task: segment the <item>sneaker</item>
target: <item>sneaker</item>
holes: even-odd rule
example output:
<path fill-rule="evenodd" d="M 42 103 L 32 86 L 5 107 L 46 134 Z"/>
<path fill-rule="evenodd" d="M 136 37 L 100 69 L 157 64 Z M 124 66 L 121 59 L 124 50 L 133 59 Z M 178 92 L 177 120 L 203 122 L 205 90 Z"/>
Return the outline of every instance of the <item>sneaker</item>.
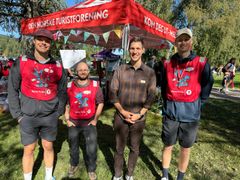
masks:
<path fill-rule="evenodd" d="M 78 166 L 74 166 L 70 165 L 68 172 L 68 177 L 70 177 L 70 178 L 74 176 L 74 175 L 78 169 Z"/>
<path fill-rule="evenodd" d="M 56 179 L 53 175 L 52 178 L 51 176 L 49 180 L 56 180 Z M 45 179 L 46 180 L 46 176 Z"/>
<path fill-rule="evenodd" d="M 133 177 L 134 176 L 129 176 L 127 175 L 125 176 L 126 180 L 134 180 Z"/>
<path fill-rule="evenodd" d="M 95 172 L 89 172 L 88 175 L 90 180 L 97 180 L 97 176 Z"/>
<path fill-rule="evenodd" d="M 123 180 L 122 176 L 120 177 L 115 177 L 114 175 L 113 180 Z"/>
<path fill-rule="evenodd" d="M 161 180 L 168 180 L 168 178 L 164 177 L 162 177 Z"/>

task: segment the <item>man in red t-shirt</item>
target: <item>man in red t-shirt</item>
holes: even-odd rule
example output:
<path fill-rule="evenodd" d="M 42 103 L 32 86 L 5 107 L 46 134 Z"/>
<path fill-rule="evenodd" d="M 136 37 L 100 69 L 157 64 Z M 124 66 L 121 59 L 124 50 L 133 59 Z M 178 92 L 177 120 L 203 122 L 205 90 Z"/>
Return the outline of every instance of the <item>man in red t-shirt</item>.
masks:
<path fill-rule="evenodd" d="M 93 80 L 89 80 L 89 70 L 88 66 L 85 62 L 81 62 L 76 66 L 76 70 L 78 78 L 69 83 L 67 92 L 68 94 L 69 105 L 66 106 L 65 117 L 67 123 L 68 129 L 68 134 L 70 150 L 70 165 L 68 173 L 68 177 L 73 177 L 78 168 L 79 160 L 79 138 L 80 134 L 83 134 L 86 143 L 86 149 L 87 167 L 88 173 L 90 180 L 96 180 L 97 176 L 95 172 L 96 168 L 97 152 L 97 134 L 96 125 L 99 117 L 102 111 L 104 104 L 104 100 L 102 92 L 98 82 Z"/>

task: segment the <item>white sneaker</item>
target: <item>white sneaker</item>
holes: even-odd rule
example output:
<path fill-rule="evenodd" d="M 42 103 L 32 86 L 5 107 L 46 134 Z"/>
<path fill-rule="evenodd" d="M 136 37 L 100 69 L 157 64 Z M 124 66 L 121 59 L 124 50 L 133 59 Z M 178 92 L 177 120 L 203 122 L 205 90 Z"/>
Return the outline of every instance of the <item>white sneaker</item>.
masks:
<path fill-rule="evenodd" d="M 113 180 L 123 180 L 122 176 L 120 177 L 115 177 L 114 175 Z"/>
<path fill-rule="evenodd" d="M 126 180 L 134 180 L 133 177 L 134 176 L 129 176 L 127 175 L 125 176 Z"/>
<path fill-rule="evenodd" d="M 161 180 L 169 180 L 165 177 L 162 177 Z"/>

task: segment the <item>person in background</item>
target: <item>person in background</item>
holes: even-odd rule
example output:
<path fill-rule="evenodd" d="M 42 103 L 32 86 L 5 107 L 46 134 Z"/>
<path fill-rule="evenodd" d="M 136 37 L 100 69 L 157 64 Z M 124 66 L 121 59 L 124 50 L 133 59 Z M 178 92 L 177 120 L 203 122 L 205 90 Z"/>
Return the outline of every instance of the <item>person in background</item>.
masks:
<path fill-rule="evenodd" d="M 12 66 L 14 62 L 15 61 L 11 58 L 9 59 L 8 59 L 7 63 L 3 66 L 2 71 L 2 75 L 7 78 L 9 74 L 10 70 L 10 69 Z"/>
<path fill-rule="evenodd" d="M 37 144 L 39 138 L 40 138 L 44 152 L 45 174 L 45 180 L 51 180 L 53 171 L 54 155 L 53 143 L 56 139 L 58 122 L 58 117 L 64 113 L 67 96 L 66 92 L 67 82 L 66 75 L 60 62 L 53 59 L 49 52 L 50 52 L 51 44 L 54 37 L 50 31 L 44 29 L 40 29 L 33 34 L 34 38 L 33 41 L 34 47 L 32 52 L 26 55 L 22 56 L 14 62 L 9 75 L 8 84 L 8 98 L 10 110 L 13 117 L 17 119 L 20 127 L 21 141 L 24 146 L 24 149 L 22 161 L 24 177 L 25 180 L 31 180 L 34 162 L 34 150 Z"/>
<path fill-rule="evenodd" d="M 97 132 L 96 127 L 98 119 L 102 111 L 104 104 L 104 97 L 98 82 L 93 80 L 89 80 L 89 75 L 90 71 L 88 66 L 86 62 L 82 61 L 76 65 L 76 70 L 78 78 L 69 83 L 67 93 L 68 93 L 69 105 L 66 106 L 65 114 L 65 118 L 67 123 L 68 129 L 68 135 L 70 150 L 70 165 L 68 175 L 71 179 L 74 175 L 78 169 L 79 159 L 79 148 L 80 134 L 82 133 L 85 139 L 87 164 L 88 175 L 90 180 L 96 180 L 97 178 L 96 172 L 97 148 Z"/>
<path fill-rule="evenodd" d="M 156 77 L 156 81 L 157 79 L 156 83 L 157 87 L 160 87 L 162 83 L 162 74 L 161 74 L 163 70 L 163 64 L 166 59 L 165 57 L 162 57 L 160 60 L 155 63 L 154 68 L 155 73 Z"/>
<path fill-rule="evenodd" d="M 236 58 L 231 58 L 228 63 L 224 66 L 222 72 L 223 70 L 224 76 L 222 82 L 222 90 L 221 88 L 220 92 L 227 93 L 229 92 L 229 88 L 228 90 L 229 84 L 230 86 L 233 82 L 234 76 L 235 78 L 235 74 L 236 66 L 235 68 Z M 234 83 L 233 86 L 234 88 Z"/>
<path fill-rule="evenodd" d="M 156 85 L 156 79 L 155 75 L 154 70 L 146 65 L 142 61 L 142 54 L 145 52 L 143 40 L 138 37 L 134 37 L 136 38 L 131 39 L 129 47 L 130 63 L 119 66 L 115 71 L 111 82 L 110 89 L 110 99 L 116 108 L 116 112 L 114 118 L 114 127 L 116 143 L 116 151 L 114 157 L 114 166 L 115 174 L 113 178 L 115 180 L 123 180 L 122 174 L 124 159 L 124 150 L 127 143 L 128 137 L 130 141 L 130 151 L 128 160 L 127 169 L 126 180 L 133 180 L 133 175 L 139 153 L 139 148 L 142 135 L 145 125 L 146 113 L 151 106 L 155 99 Z"/>
<path fill-rule="evenodd" d="M 210 66 L 205 57 L 197 56 L 192 50 L 192 32 L 189 28 L 178 29 L 176 34 L 175 45 L 178 51 L 177 53 L 172 56 L 170 60 L 166 60 L 164 63 L 162 88 L 163 106 L 163 116 L 162 139 L 164 146 L 162 156 L 162 180 L 169 180 L 168 173 L 172 155 L 173 148 L 177 141 L 178 141 L 181 147 L 178 164 L 178 171 L 177 180 L 181 180 L 183 179 L 188 167 L 190 156 L 190 150 L 196 139 L 201 112 L 201 108 L 208 98 L 212 89 L 213 79 Z"/>
<path fill-rule="evenodd" d="M 147 60 L 146 65 L 150 67 L 150 68 L 154 68 L 155 64 L 157 59 L 155 55 L 152 55 L 148 61 Z"/>

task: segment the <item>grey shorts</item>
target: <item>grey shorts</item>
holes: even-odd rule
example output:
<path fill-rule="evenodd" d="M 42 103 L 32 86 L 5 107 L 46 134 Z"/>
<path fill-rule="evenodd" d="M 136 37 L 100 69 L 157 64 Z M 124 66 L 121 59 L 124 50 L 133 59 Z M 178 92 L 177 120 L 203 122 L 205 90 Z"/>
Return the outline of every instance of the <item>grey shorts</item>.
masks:
<path fill-rule="evenodd" d="M 193 145 L 196 140 L 197 133 L 198 129 L 199 123 L 198 121 L 192 122 L 182 122 L 171 120 L 165 117 L 164 119 L 163 117 L 162 136 L 162 140 L 166 147 L 167 146 L 175 145 L 178 139 L 180 146 L 185 148 L 189 148 Z"/>
<path fill-rule="evenodd" d="M 56 140 L 57 133 L 58 119 L 58 113 L 56 112 L 53 113 L 45 117 L 37 117 L 24 115 L 21 121 L 20 122 L 20 127 L 21 141 L 23 145 L 28 145 L 33 143 L 38 139 L 40 138 L 51 142 Z"/>

